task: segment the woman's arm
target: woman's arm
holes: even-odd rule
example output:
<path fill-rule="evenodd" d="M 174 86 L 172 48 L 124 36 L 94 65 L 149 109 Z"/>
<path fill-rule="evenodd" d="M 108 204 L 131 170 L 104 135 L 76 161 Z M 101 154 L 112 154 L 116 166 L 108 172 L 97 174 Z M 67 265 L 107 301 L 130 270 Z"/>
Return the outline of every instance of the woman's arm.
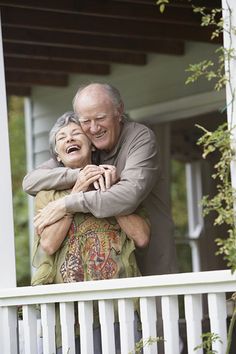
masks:
<path fill-rule="evenodd" d="M 137 214 L 129 214 L 131 215 L 123 216 L 116 216 L 117 221 L 122 229 L 127 235 L 130 239 L 132 239 L 137 247 L 142 248 L 146 247 L 148 244 L 150 240 L 150 224 L 144 218 Z"/>
<path fill-rule="evenodd" d="M 72 215 L 67 215 L 55 223 L 46 227 L 45 228 L 42 232 L 40 236 L 40 244 L 42 248 L 45 252 L 46 254 L 51 255 L 55 253 L 60 247 L 66 236 L 70 228 L 73 217 Z"/>
<path fill-rule="evenodd" d="M 93 188 L 95 182 L 97 182 L 97 188 L 104 191 L 110 188 L 113 184 L 117 182 L 117 178 L 116 167 L 109 165 L 104 165 L 98 166 L 92 165 L 88 165 L 83 169 L 82 169 L 77 177 L 77 179 L 71 192 L 71 194 L 76 194 L 80 192 L 86 192 L 92 188 Z M 56 222 L 62 218 L 67 214 L 65 208 L 65 198 L 60 198 L 60 199 L 52 201 L 43 206 L 39 209 L 37 214 L 34 218 L 34 224 L 38 234 L 40 235 L 46 226 L 48 226 Z"/>
<path fill-rule="evenodd" d="M 70 228 L 73 217 L 72 215 L 66 215 L 54 223 L 42 229 L 36 227 L 36 231 L 40 238 L 40 244 L 42 248 L 46 253 L 46 254 L 51 255 L 55 253 L 60 247 L 66 236 Z M 81 191 L 86 192 L 90 188 L 92 184 L 100 178 L 101 174 L 100 169 L 98 173 L 97 169 L 93 168 L 97 166 L 88 165 L 81 171 L 77 178 L 77 180 L 71 192 L 72 193 L 76 193 Z M 42 202 L 40 206 L 42 208 Z M 37 213 L 35 219 L 37 219 Z M 36 203 L 39 204 L 39 201 Z"/>
<path fill-rule="evenodd" d="M 52 224 L 43 228 L 39 232 L 39 228 L 35 227 L 35 234 L 39 241 L 41 247 L 47 255 L 52 255 L 59 249 L 67 234 L 69 230 L 73 218 L 73 214 L 66 214 L 63 218 Z M 44 207 L 53 201 L 58 200 L 69 193 L 67 191 L 63 191 L 59 192 L 57 191 L 51 190 L 49 191 L 42 191 L 37 194 L 35 198 L 35 207 L 36 217 Z"/>

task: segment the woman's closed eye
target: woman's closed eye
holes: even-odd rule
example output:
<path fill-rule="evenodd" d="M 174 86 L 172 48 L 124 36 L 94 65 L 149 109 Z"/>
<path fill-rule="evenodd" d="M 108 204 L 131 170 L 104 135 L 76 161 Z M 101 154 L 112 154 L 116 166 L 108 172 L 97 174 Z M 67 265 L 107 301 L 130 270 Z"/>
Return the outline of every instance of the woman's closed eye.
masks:
<path fill-rule="evenodd" d="M 56 142 L 61 141 L 67 137 L 64 135 L 60 135 L 60 136 L 56 138 Z"/>
<path fill-rule="evenodd" d="M 73 132 L 72 134 L 73 138 L 75 136 L 85 135 L 79 131 L 77 132 Z"/>

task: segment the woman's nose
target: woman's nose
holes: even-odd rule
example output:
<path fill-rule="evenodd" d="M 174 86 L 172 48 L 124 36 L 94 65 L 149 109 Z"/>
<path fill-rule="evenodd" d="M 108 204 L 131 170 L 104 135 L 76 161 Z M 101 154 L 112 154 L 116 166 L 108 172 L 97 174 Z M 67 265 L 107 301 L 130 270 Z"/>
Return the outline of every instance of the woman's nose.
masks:
<path fill-rule="evenodd" d="M 66 140 L 68 142 L 72 141 L 73 139 L 74 141 L 74 138 L 72 134 L 68 134 L 70 135 L 67 135 Z"/>

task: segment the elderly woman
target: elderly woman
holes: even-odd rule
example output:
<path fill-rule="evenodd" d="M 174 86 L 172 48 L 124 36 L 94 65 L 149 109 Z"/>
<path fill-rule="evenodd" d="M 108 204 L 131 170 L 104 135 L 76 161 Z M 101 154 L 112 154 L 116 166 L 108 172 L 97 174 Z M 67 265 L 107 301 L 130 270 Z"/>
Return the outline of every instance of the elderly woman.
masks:
<path fill-rule="evenodd" d="M 98 219 L 91 214 L 78 213 L 74 215 L 67 215 L 55 223 L 41 230 L 36 230 L 33 252 L 33 264 L 36 269 L 32 279 L 32 285 L 93 280 L 97 280 L 136 276 L 140 275 L 134 253 L 136 247 L 145 247 L 149 241 L 150 227 L 143 209 L 139 208 L 136 213 L 126 216 L 116 216 L 104 219 Z M 72 112 L 67 112 L 57 120 L 50 133 L 50 148 L 52 155 L 61 166 L 78 170 L 78 180 L 71 191 L 42 191 L 37 194 L 35 199 L 36 219 L 37 212 L 49 203 L 70 193 L 75 193 L 81 191 L 85 192 L 94 186 L 103 188 L 101 193 L 106 193 L 103 176 L 108 186 L 116 181 L 115 168 L 109 165 L 97 166 L 92 164 L 93 149 L 89 140 L 81 129 L 77 116 Z"/>

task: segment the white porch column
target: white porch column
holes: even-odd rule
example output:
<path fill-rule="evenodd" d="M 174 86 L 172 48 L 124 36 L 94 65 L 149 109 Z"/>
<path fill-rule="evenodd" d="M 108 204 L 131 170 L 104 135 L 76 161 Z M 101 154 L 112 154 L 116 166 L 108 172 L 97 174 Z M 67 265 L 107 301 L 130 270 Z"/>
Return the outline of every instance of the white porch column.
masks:
<path fill-rule="evenodd" d="M 10 156 L 9 148 L 8 125 L 5 82 L 4 65 L 2 41 L 1 18 L 0 19 L 0 130 L 1 134 L 0 143 L 1 168 L 0 179 L 0 252 L 0 288 L 15 287 L 16 283 L 15 257 L 14 238 L 13 216 L 12 193 L 11 179 Z"/>
<path fill-rule="evenodd" d="M 231 84 L 227 83 L 226 88 L 227 112 L 228 124 L 230 128 L 234 127 L 233 132 L 233 146 L 236 151 L 236 98 L 236 61 L 235 57 L 236 53 L 236 36 L 235 32 L 236 22 L 236 0 L 222 0 L 223 15 L 225 32 L 224 30 L 224 47 L 229 50 L 230 49 L 234 50 L 233 54 L 234 58 L 229 61 L 231 62 L 225 61 L 225 71 L 230 74 L 230 83 Z M 236 190 L 236 159 L 233 160 L 231 167 L 231 171 L 232 187 Z M 235 207 L 236 209 L 236 202 Z"/>

